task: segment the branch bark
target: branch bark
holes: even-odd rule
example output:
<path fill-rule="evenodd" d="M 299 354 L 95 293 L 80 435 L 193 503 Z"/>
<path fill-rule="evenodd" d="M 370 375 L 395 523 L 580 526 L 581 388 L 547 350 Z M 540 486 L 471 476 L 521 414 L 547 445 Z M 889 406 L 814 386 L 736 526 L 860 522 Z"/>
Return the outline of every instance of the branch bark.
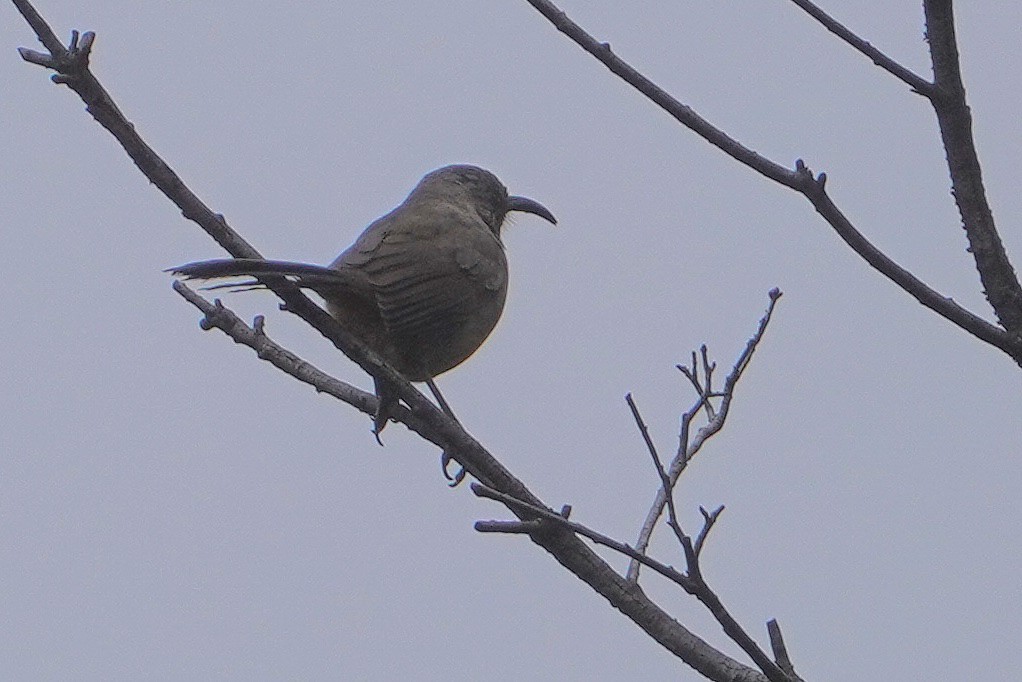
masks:
<path fill-rule="evenodd" d="M 1022 335 L 1022 289 L 996 229 L 991 209 L 987 202 L 980 165 L 972 132 L 972 119 L 961 75 L 951 0 L 925 0 L 924 5 L 926 31 L 934 73 L 934 94 L 930 99 L 937 117 L 952 183 L 952 191 L 986 296 L 1002 326 L 1016 339 Z M 1021 365 L 1022 358 L 1014 356 Z"/>

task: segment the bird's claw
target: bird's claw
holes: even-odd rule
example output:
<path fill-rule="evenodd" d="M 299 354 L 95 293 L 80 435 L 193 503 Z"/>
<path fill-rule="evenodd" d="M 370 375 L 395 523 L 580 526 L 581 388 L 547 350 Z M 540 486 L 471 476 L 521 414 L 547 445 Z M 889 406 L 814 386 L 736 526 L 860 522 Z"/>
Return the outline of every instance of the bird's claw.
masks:
<path fill-rule="evenodd" d="M 449 487 L 457 487 L 464 479 L 466 475 L 465 469 L 463 466 L 458 469 L 452 477 L 448 471 L 448 466 L 452 460 L 452 458 L 445 449 L 441 456 L 441 460 L 442 472 L 444 476 L 449 482 Z"/>

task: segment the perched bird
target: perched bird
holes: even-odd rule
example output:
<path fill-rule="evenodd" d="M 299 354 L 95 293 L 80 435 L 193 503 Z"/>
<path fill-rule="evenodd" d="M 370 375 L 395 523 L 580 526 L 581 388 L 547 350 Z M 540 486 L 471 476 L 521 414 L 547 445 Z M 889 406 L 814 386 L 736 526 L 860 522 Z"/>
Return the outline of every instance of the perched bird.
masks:
<path fill-rule="evenodd" d="M 410 382 L 428 382 L 448 412 L 431 379 L 461 364 L 478 349 L 492 331 L 503 311 L 508 286 L 508 266 L 500 236 L 509 211 L 533 213 L 556 225 L 552 213 L 533 199 L 511 195 L 494 174 L 472 165 L 452 165 L 427 173 L 400 206 L 370 224 L 352 245 L 327 266 L 261 259 L 221 259 L 196 262 L 169 269 L 184 277 L 205 279 L 244 276 L 283 275 L 324 298 L 328 312 Z M 374 432 L 379 438 L 397 398 L 377 381 L 378 411 L 374 418 Z M 258 281 L 247 281 L 238 286 L 258 286 Z"/>

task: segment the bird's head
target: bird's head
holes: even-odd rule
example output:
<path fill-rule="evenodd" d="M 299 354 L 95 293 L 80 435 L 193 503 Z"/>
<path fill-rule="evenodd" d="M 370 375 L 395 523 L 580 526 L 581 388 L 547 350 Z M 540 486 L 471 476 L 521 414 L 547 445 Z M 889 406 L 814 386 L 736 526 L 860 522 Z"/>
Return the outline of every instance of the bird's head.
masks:
<path fill-rule="evenodd" d="M 514 211 L 531 213 L 541 217 L 553 224 L 557 222 L 552 213 L 541 204 L 526 197 L 510 195 L 501 181 L 493 173 L 472 165 L 450 165 L 433 171 L 424 176 L 411 195 L 421 194 L 439 195 L 470 204 L 494 234 L 499 238 L 501 228 L 508 213 Z"/>

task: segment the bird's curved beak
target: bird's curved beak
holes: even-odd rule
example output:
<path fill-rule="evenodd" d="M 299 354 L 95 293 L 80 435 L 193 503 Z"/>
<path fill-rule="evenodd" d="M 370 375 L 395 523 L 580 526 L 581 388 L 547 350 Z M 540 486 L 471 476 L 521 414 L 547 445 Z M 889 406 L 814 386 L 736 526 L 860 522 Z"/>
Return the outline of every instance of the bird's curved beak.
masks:
<path fill-rule="evenodd" d="M 557 224 L 557 220 L 549 210 L 539 203 L 526 197 L 518 196 L 508 196 L 508 211 L 517 211 L 531 213 L 541 217 L 546 220 L 555 225 Z"/>

